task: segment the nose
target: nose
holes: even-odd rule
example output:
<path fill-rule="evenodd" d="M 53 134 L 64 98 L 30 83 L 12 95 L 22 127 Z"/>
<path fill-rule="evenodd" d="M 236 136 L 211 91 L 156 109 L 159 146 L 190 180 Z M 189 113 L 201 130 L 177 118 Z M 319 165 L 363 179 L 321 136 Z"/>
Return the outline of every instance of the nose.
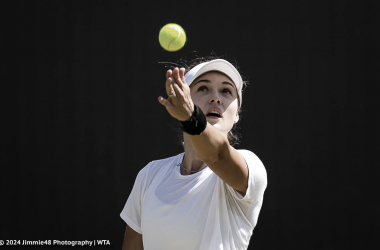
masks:
<path fill-rule="evenodd" d="M 222 103 L 221 99 L 218 94 L 215 94 L 210 98 L 209 103 L 212 104 L 217 103 L 215 104 L 221 105 Z"/>

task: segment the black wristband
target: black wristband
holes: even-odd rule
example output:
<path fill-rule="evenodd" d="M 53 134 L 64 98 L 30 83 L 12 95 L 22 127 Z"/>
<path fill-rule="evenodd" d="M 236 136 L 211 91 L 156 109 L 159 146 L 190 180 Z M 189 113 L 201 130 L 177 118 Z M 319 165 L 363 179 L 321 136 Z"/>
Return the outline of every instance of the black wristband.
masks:
<path fill-rule="evenodd" d="M 206 129 L 207 123 L 206 117 L 202 111 L 198 106 L 194 104 L 194 111 L 192 115 L 188 121 L 185 121 L 181 122 L 181 130 L 191 135 L 199 135 Z"/>

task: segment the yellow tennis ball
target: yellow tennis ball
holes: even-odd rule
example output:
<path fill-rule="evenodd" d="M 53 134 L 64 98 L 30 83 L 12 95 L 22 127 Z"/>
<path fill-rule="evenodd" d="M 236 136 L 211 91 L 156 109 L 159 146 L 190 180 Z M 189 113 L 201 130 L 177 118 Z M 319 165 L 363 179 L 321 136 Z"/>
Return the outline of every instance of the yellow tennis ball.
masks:
<path fill-rule="evenodd" d="M 166 50 L 172 52 L 177 51 L 183 47 L 186 41 L 186 35 L 182 27 L 177 24 L 171 23 L 169 23 L 162 27 L 159 33 L 159 42 L 162 47 Z"/>

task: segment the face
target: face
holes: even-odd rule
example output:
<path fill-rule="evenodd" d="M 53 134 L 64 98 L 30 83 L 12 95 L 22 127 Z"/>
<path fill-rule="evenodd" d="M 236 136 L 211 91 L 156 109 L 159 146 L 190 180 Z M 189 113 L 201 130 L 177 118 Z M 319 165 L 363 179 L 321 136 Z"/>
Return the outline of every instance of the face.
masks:
<path fill-rule="evenodd" d="M 209 123 L 226 135 L 232 128 L 238 119 L 238 97 L 236 87 L 231 79 L 222 73 L 214 71 L 210 71 L 200 76 L 194 80 L 190 87 L 191 96 L 194 103 L 199 106 L 206 116 Z"/>

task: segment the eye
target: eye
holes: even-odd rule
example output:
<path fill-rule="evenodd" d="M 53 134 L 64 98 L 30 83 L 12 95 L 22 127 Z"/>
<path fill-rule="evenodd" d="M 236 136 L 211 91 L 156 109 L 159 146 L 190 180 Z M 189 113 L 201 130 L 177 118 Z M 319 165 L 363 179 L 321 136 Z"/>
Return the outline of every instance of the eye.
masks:
<path fill-rule="evenodd" d="M 230 89 L 226 88 L 222 90 L 222 94 L 223 93 L 231 94 L 232 96 L 232 93 Z"/>
<path fill-rule="evenodd" d="M 209 89 L 205 86 L 200 86 L 198 89 L 198 91 L 206 91 Z"/>

